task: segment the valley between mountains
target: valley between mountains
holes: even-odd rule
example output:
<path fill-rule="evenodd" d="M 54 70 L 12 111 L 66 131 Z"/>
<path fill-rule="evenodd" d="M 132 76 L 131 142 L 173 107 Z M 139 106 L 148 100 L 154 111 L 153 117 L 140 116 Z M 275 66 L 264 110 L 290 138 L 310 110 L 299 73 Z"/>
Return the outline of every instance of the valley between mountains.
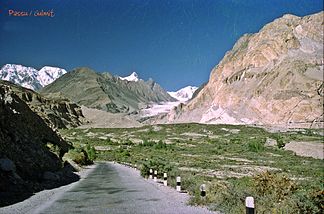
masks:
<path fill-rule="evenodd" d="M 303 17 L 287 14 L 267 24 L 257 33 L 243 35 L 212 70 L 208 81 L 199 87 L 187 86 L 174 92 L 169 92 L 151 78 L 145 81 L 135 72 L 126 77 L 82 67 L 67 71 L 62 68 L 47 66 L 40 69 L 14 64 L 5 64 L 0 71 L 0 207 L 0 214 L 16 203 L 26 200 L 36 193 L 77 182 L 90 188 L 94 183 L 81 180 L 76 171 L 82 171 L 85 166 L 95 164 L 98 170 L 88 178 L 100 183 L 109 173 L 100 174 L 103 169 L 111 172 L 111 181 L 120 182 L 117 175 L 123 171 L 127 181 L 131 179 L 123 167 L 112 162 L 122 163 L 138 168 L 139 174 L 134 175 L 145 187 L 150 169 L 157 170 L 159 180 L 167 173 L 169 186 L 175 188 L 177 175 L 182 177 L 182 188 L 191 198 L 186 202 L 191 206 L 201 206 L 220 213 L 245 213 L 245 197 L 251 196 L 255 197 L 257 213 L 322 213 L 324 208 L 323 167 L 324 106 L 323 59 L 323 12 Z M 67 209 L 87 213 L 88 207 L 74 207 L 69 201 L 69 196 L 65 195 L 61 200 L 54 203 L 53 213 L 59 213 L 64 205 L 68 204 Z M 102 193 L 102 197 L 117 199 L 133 187 L 124 183 L 117 183 L 126 191 Z M 130 195 L 129 201 L 112 202 L 110 209 L 117 210 L 119 206 L 136 207 Z M 199 189 L 202 184 L 206 185 L 207 197 L 201 197 Z M 194 210 L 197 208 L 181 205 L 181 210 Z M 88 194 L 95 198 L 98 188 Z M 162 196 L 161 203 L 172 203 Z M 97 210 L 105 211 L 99 206 Z M 181 194 L 173 192 L 168 194 Z"/>

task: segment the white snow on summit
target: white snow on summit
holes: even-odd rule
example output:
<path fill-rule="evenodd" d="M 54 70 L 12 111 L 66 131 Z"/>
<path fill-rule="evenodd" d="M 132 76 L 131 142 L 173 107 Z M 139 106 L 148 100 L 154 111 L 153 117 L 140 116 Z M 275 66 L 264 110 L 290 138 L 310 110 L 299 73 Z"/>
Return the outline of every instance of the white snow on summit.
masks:
<path fill-rule="evenodd" d="M 194 93 L 198 88 L 199 87 L 192 86 L 189 86 L 185 87 L 175 92 L 168 92 L 169 95 L 182 102 L 185 102 L 191 99 Z"/>
<path fill-rule="evenodd" d="M 59 68 L 47 66 L 44 67 L 40 70 L 39 71 L 34 68 L 21 65 L 13 64 L 5 64 L 0 70 L 0 79 L 9 81 L 22 86 L 33 90 L 37 90 L 53 82 L 53 81 L 68 72 L 66 70 Z"/>
<path fill-rule="evenodd" d="M 138 75 L 136 72 L 134 72 L 128 76 L 124 77 L 118 77 L 122 80 L 133 81 L 137 82 L 139 80 Z"/>
<path fill-rule="evenodd" d="M 43 87 L 51 83 L 58 78 L 68 72 L 64 69 L 55 67 L 48 66 L 44 66 L 41 70 L 38 71 L 38 75 L 37 79 Z"/>

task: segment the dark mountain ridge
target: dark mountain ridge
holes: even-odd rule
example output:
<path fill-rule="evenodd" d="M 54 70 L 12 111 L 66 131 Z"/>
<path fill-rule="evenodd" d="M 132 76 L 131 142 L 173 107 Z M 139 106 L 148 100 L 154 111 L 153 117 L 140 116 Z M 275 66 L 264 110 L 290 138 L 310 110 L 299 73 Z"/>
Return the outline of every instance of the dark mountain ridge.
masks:
<path fill-rule="evenodd" d="M 4 84 L 0 84 L 0 207 L 8 205 L 22 200 L 45 188 L 52 188 L 78 180 L 78 176 L 72 173 L 72 168 L 67 164 L 63 164 L 62 157 L 72 146 L 61 138 L 62 137 L 50 128 L 38 114 L 31 110 L 24 100 L 20 98 L 12 87 Z"/>
<path fill-rule="evenodd" d="M 140 79 L 137 81 L 129 81 L 120 79 L 118 76 L 114 76 L 109 73 L 98 73 L 88 68 L 77 68 L 54 81 L 53 83 L 45 87 L 40 92 L 48 96 L 61 97 L 65 97 L 80 105 L 83 105 L 92 108 L 103 110 L 114 113 L 128 113 L 135 112 L 142 108 L 147 106 L 148 103 L 155 102 L 155 103 L 171 101 L 176 101 L 158 84 L 154 80 L 150 79 L 147 82 Z"/>

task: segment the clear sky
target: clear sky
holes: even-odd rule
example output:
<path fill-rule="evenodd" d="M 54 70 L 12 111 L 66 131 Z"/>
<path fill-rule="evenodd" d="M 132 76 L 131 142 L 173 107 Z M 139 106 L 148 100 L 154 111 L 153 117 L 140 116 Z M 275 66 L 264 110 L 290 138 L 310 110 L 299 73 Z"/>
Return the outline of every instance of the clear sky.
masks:
<path fill-rule="evenodd" d="M 151 77 L 168 90 L 175 90 L 188 85 L 200 85 L 208 80 L 211 69 L 222 59 L 226 51 L 230 50 L 237 39 L 245 33 L 255 33 L 265 24 L 287 13 L 303 16 L 324 10 L 322 0 L 0 0 L 0 66 L 10 62 L 34 67 L 38 69 L 45 65 L 57 66 L 70 70 L 76 67 L 86 66 L 98 71 L 108 71 L 116 75 L 125 76 L 135 71 L 145 80 Z M 55 17 L 35 17 L 34 12 L 53 10 Z M 9 15 L 10 10 L 15 11 L 27 11 L 29 16 L 21 17 Z"/>

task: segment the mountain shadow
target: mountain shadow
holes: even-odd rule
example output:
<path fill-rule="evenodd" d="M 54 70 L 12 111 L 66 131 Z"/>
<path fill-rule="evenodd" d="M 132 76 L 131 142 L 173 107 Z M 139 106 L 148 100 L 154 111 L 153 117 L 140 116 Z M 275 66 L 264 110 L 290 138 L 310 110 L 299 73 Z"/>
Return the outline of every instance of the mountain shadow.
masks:
<path fill-rule="evenodd" d="M 75 170 L 67 163 L 63 163 L 62 157 L 72 146 L 66 142 L 44 122 L 42 118 L 30 109 L 28 105 L 18 96 L 10 86 L 6 85 L 0 84 L 0 207 L 6 206 L 23 200 L 31 196 L 36 192 L 46 189 L 54 188 L 63 185 L 79 180 L 79 176 L 72 172 Z"/>

